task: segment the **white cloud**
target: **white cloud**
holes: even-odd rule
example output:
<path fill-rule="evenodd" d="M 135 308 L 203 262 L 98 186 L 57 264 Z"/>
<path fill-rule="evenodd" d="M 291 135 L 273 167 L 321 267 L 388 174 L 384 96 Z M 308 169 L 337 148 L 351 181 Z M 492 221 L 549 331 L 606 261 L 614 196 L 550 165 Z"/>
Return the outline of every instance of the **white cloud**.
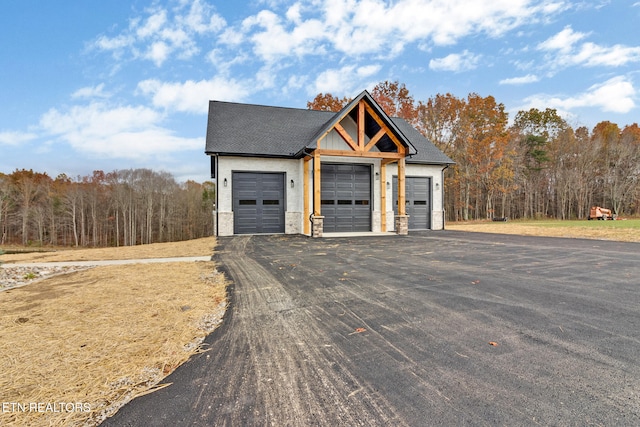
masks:
<path fill-rule="evenodd" d="M 549 53 L 550 65 L 555 68 L 563 68 L 571 66 L 580 66 L 593 67 L 597 66 L 618 67 L 634 62 L 640 62 L 640 47 L 632 47 L 619 44 L 611 46 L 604 46 L 589 42 L 579 43 L 590 34 L 585 33 L 575 32 L 570 26 L 566 26 L 562 31 L 539 44 L 537 49 Z"/>
<path fill-rule="evenodd" d="M 533 74 L 527 74 L 527 75 L 519 77 L 510 78 L 504 79 L 499 82 L 500 85 L 520 85 L 538 82 L 540 80 L 538 76 Z"/>
<path fill-rule="evenodd" d="M 287 19 L 297 24 L 301 24 L 301 5 L 300 3 L 296 3 L 293 5 L 287 10 L 286 15 Z"/>
<path fill-rule="evenodd" d="M 356 67 L 351 65 L 338 69 L 330 69 L 323 72 L 318 75 L 315 81 L 308 90 L 309 95 L 321 93 L 328 93 L 339 94 L 352 92 L 353 87 L 353 83 Z"/>
<path fill-rule="evenodd" d="M 0 133 L 0 145 L 8 145 L 17 146 L 31 141 L 37 138 L 37 134 L 27 132 L 5 131 Z"/>
<path fill-rule="evenodd" d="M 289 94 L 293 91 L 298 91 L 303 88 L 307 86 L 308 82 L 308 76 L 299 76 L 293 75 L 289 77 L 285 89 Z"/>
<path fill-rule="evenodd" d="M 471 2 L 464 0 L 397 0 L 392 2 L 383 0 L 327 0 L 320 2 L 298 2 L 289 7 L 282 16 L 271 10 L 264 10 L 245 19 L 233 32 L 235 41 L 240 39 L 238 32 L 243 34 L 242 40 L 249 40 L 256 55 L 264 61 L 275 61 L 283 57 L 309 55 L 321 55 L 335 50 L 350 57 L 371 54 L 381 57 L 392 57 L 400 54 L 408 43 L 418 42 L 425 50 L 430 45 L 450 45 L 469 35 L 484 34 L 494 37 L 499 37 L 522 24 L 530 24 L 541 21 L 558 14 L 569 6 L 563 1 L 545 0 L 535 3 L 528 0 L 478 0 Z"/>
<path fill-rule="evenodd" d="M 209 100 L 240 101 L 244 100 L 250 92 L 250 84 L 226 79 L 219 77 L 215 77 L 209 80 L 178 82 L 164 82 L 153 79 L 143 81 L 138 84 L 138 91 L 152 98 L 153 105 L 167 110 L 203 114 L 207 113 Z"/>
<path fill-rule="evenodd" d="M 176 20 L 181 23 L 187 28 L 199 34 L 202 34 L 221 31 L 226 25 L 226 21 L 221 16 L 214 13 L 212 6 L 199 0 L 196 0 L 191 3 L 187 16 L 179 15 Z"/>
<path fill-rule="evenodd" d="M 224 44 L 228 45 L 232 47 L 240 45 L 244 39 L 244 34 L 240 31 L 238 31 L 232 28 L 226 28 L 220 35 L 217 40 L 219 44 Z"/>
<path fill-rule="evenodd" d="M 184 138 L 175 136 L 172 131 L 159 126 L 163 116 L 154 110 L 140 106 L 123 106 L 111 107 L 102 103 L 90 103 L 92 104 L 75 106 L 66 111 L 52 109 L 43 115 L 40 121 L 41 128 L 46 133 L 68 143 L 77 150 L 95 155 L 116 158 L 139 159 L 199 148 L 204 144 L 203 138 Z"/>
<path fill-rule="evenodd" d="M 499 37 L 523 24 L 531 25 L 558 14 L 569 7 L 563 0 L 477 0 L 473 2 L 466 0 L 317 0 L 286 2 L 280 1 L 263 3 L 267 7 L 231 26 L 205 0 L 181 0 L 176 7 L 156 6 L 146 11 L 144 15 L 131 20 L 128 29 L 112 37 L 103 36 L 95 41 L 94 48 L 112 52 L 117 58 L 127 52 L 136 59 L 149 60 L 159 68 L 174 58 L 188 59 L 200 54 L 202 47 L 207 52 L 202 60 L 213 62 L 226 76 L 232 64 L 258 62 L 286 67 L 312 56 L 334 64 L 338 57 L 362 59 L 365 54 L 379 60 L 398 57 L 409 43 L 417 43 L 427 51 L 433 46 L 453 45 L 468 36 L 481 35 Z M 480 57 L 466 52 L 432 60 L 432 69 L 459 71 L 477 68 Z"/>
<path fill-rule="evenodd" d="M 212 49 L 205 57 L 206 61 L 213 65 L 218 72 L 219 75 L 232 75 L 232 67 L 243 64 L 250 63 L 254 56 L 249 52 L 245 52 L 241 50 L 237 50 L 232 53 L 224 49 Z"/>
<path fill-rule="evenodd" d="M 135 33 L 138 37 L 143 39 L 151 37 L 157 35 L 166 24 L 167 22 L 167 11 L 160 9 L 155 12 L 148 17 L 143 25 L 137 27 Z"/>
<path fill-rule="evenodd" d="M 162 65 L 166 60 L 169 56 L 171 49 L 165 42 L 159 41 L 153 43 L 149 48 L 147 52 L 144 57 L 153 61 L 158 67 Z"/>
<path fill-rule="evenodd" d="M 101 36 L 93 43 L 93 47 L 97 48 L 99 50 L 114 51 L 118 51 L 125 48 L 129 47 L 133 44 L 136 39 L 129 35 L 118 35 L 118 36 L 111 38 L 105 36 Z"/>
<path fill-rule="evenodd" d="M 357 75 L 360 77 L 365 78 L 374 75 L 380 71 L 381 67 L 380 65 L 367 65 L 369 66 L 365 66 L 359 67 L 356 71 Z"/>
<path fill-rule="evenodd" d="M 574 61 L 578 63 L 583 63 L 587 66 L 607 66 L 616 67 L 625 65 L 632 62 L 640 62 L 640 47 L 630 47 L 617 44 L 610 47 L 604 47 L 591 43 L 585 43 L 574 57 Z"/>
<path fill-rule="evenodd" d="M 193 0 L 189 2 L 184 2 L 171 9 L 156 7 L 147 10 L 146 18 L 137 17 L 130 20 L 129 28 L 122 33 L 113 37 L 101 36 L 94 41 L 91 45 L 94 49 L 112 52 L 116 59 L 121 58 L 126 51 L 134 58 L 140 58 L 152 61 L 156 66 L 160 67 L 174 55 L 181 59 L 188 59 L 199 53 L 197 38 L 222 31 L 226 26 L 226 21 L 220 16 L 214 13 L 211 6 L 199 0 Z"/>
<path fill-rule="evenodd" d="M 525 99 L 526 105 L 520 109 L 539 108 L 555 108 L 568 111 L 579 108 L 596 108 L 606 112 L 619 113 L 623 114 L 628 113 L 635 108 L 636 91 L 632 82 L 623 76 L 619 76 L 610 79 L 600 84 L 591 86 L 587 91 L 576 95 L 563 97 L 543 94 L 534 95 Z"/>
<path fill-rule="evenodd" d="M 575 32 L 570 26 L 566 26 L 562 31 L 542 42 L 538 46 L 538 50 L 554 51 L 558 51 L 562 53 L 567 53 L 571 51 L 576 43 L 588 36 L 586 33 Z"/>
<path fill-rule="evenodd" d="M 475 55 L 467 50 L 466 50 L 459 54 L 451 54 L 445 57 L 430 60 L 429 64 L 429 68 L 435 71 L 447 71 L 460 72 L 475 69 L 481 57 L 480 55 Z"/>
<path fill-rule="evenodd" d="M 287 22 L 282 20 L 280 16 L 270 11 L 263 10 L 257 15 L 244 20 L 242 25 L 245 32 L 250 33 L 256 27 L 262 29 L 247 37 L 253 42 L 253 50 L 259 57 L 268 62 L 273 62 L 284 56 L 303 56 L 322 53 L 318 43 L 325 37 L 326 29 L 320 21 L 313 19 L 301 22 L 290 31 L 286 28 Z"/>
<path fill-rule="evenodd" d="M 96 86 L 92 87 L 84 87 L 79 89 L 70 96 L 75 99 L 80 98 L 85 98 L 89 99 L 94 98 L 109 98 L 111 94 L 104 92 L 104 83 L 101 83 Z"/>
<path fill-rule="evenodd" d="M 354 96 L 361 92 L 363 88 L 372 88 L 378 82 L 370 80 L 381 70 L 381 65 L 364 65 L 366 66 L 348 65 L 340 68 L 328 69 L 317 75 L 312 83 L 306 85 L 307 89 L 306 94 L 313 97 L 319 93 L 331 93 L 337 96 L 341 96 L 345 94 Z"/>

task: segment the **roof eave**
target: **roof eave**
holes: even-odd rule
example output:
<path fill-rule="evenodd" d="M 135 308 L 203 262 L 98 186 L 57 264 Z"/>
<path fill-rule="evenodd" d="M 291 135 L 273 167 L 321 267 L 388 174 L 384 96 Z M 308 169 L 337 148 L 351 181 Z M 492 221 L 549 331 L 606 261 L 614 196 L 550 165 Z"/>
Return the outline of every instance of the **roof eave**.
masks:
<path fill-rule="evenodd" d="M 296 159 L 302 157 L 297 153 L 291 153 L 288 155 L 280 154 L 258 153 L 248 153 L 226 152 L 217 152 L 205 151 L 205 154 L 210 156 L 227 157 L 246 157 L 269 158 L 277 158 L 292 159 Z"/>

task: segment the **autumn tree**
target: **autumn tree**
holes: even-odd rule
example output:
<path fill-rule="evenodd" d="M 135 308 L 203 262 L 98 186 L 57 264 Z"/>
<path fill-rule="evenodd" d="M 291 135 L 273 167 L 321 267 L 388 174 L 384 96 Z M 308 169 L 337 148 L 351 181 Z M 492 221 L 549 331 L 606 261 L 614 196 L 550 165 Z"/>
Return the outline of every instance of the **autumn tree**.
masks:
<path fill-rule="evenodd" d="M 473 207 L 476 218 L 493 216 L 495 197 L 497 193 L 496 173 L 502 159 L 508 141 L 507 134 L 507 123 L 508 117 L 503 104 L 499 103 L 491 96 L 483 97 L 477 94 L 470 94 L 467 99 L 466 107 L 463 111 L 463 134 L 465 139 L 460 141 L 464 147 L 468 173 L 465 176 L 465 219 L 470 218 L 466 209 Z M 473 194 L 468 193 L 470 188 Z"/>
<path fill-rule="evenodd" d="M 0 244 L 4 244 L 7 239 L 9 229 L 8 228 L 8 216 L 10 209 L 10 204 L 12 200 L 11 195 L 11 189 L 10 178 L 6 175 L 0 172 Z"/>
<path fill-rule="evenodd" d="M 640 215 L 640 130 L 637 124 L 627 126 L 621 131 L 617 124 L 606 121 L 599 123 L 591 132 L 585 127 L 572 128 L 553 108 L 538 109 L 534 108 L 516 113 L 511 127 L 507 128 L 507 115 L 503 105 L 490 96 L 484 97 L 472 93 L 465 99 L 449 94 L 438 94 L 425 101 L 416 101 L 403 83 L 384 81 L 375 86 L 371 92 L 372 96 L 388 115 L 404 118 L 457 163 L 445 171 L 445 208 L 448 220 L 484 218 L 498 213 L 502 216 L 527 217 L 583 218 L 592 204 L 609 205 L 617 212 L 634 212 Z M 351 99 L 320 93 L 313 101 L 307 104 L 309 108 L 327 111 L 340 111 Z"/>
<path fill-rule="evenodd" d="M 315 96 L 313 101 L 307 102 L 307 107 L 309 110 L 313 110 L 333 112 L 338 112 L 348 104 L 352 100 L 346 97 L 340 98 L 336 97 L 329 93 L 325 94 L 321 93 Z"/>
<path fill-rule="evenodd" d="M 429 99 L 425 102 L 419 102 L 417 108 L 417 119 L 416 128 L 446 154 L 450 157 L 454 156 L 455 142 L 461 130 L 461 115 L 465 101 L 448 93 L 443 95 L 439 94 Z"/>
<path fill-rule="evenodd" d="M 44 194 L 43 184 L 51 179 L 45 174 L 39 173 L 23 169 L 13 173 L 11 176 L 12 186 L 14 193 L 14 198 L 21 221 L 21 243 L 25 245 L 30 242 L 30 224 L 35 218 L 35 213 Z"/>
<path fill-rule="evenodd" d="M 376 85 L 371 91 L 371 95 L 389 117 L 401 117 L 413 124 L 416 120 L 417 116 L 417 107 L 414 99 L 405 85 L 395 81 L 393 82 L 385 81 Z M 311 101 L 307 102 L 307 108 L 311 110 L 338 112 L 353 100 L 347 97 L 338 98 L 330 93 L 320 93 Z"/>
<path fill-rule="evenodd" d="M 625 126 L 621 134 L 620 141 L 624 146 L 628 146 L 630 151 L 628 160 L 629 161 L 627 173 L 628 183 L 630 187 L 627 194 L 627 200 L 629 212 L 634 210 L 633 214 L 640 215 L 640 128 L 636 122 L 634 124 Z"/>
<path fill-rule="evenodd" d="M 376 85 L 372 90 L 371 95 L 385 112 L 389 117 L 400 117 L 406 120 L 411 124 L 415 124 L 417 116 L 417 107 L 414 98 L 409 92 L 404 83 L 384 81 Z"/>
<path fill-rule="evenodd" d="M 513 190 L 513 164 L 505 157 L 510 152 L 508 146 L 507 120 L 508 116 L 503 105 L 490 96 L 485 97 L 471 93 L 465 101 L 450 94 L 435 96 L 423 103 L 419 103 L 416 109 L 417 128 L 438 147 L 456 162 L 455 167 L 447 170 L 446 183 L 447 189 L 445 202 L 453 220 L 489 217 L 493 215 L 500 201 L 499 209 L 503 214 L 508 194 Z"/>
<path fill-rule="evenodd" d="M 623 214 L 626 209 L 630 209 L 636 197 L 640 159 L 638 132 L 637 124 L 625 127 L 622 132 L 617 125 L 606 120 L 595 125 L 592 135 L 592 143 L 599 149 L 598 185 L 600 189 L 600 204 L 606 206 L 610 204 L 616 214 Z"/>
<path fill-rule="evenodd" d="M 520 167 L 518 175 L 520 182 L 521 194 L 524 203 L 522 214 L 526 217 L 532 217 L 545 216 L 549 213 L 551 196 L 548 183 L 552 180 L 555 172 L 553 161 L 559 159 L 557 154 L 561 137 L 568 127 L 566 121 L 562 119 L 555 109 L 548 108 L 542 111 L 532 107 L 527 111 L 520 111 L 515 115 L 512 135 L 519 140 L 519 149 L 517 153 L 520 159 L 516 162 Z"/>
<path fill-rule="evenodd" d="M 156 172 L 146 169 L 131 169 L 106 173 L 96 170 L 90 175 L 71 178 L 61 173 L 54 181 L 46 175 L 28 170 L 18 170 L 8 175 L 0 174 L 0 221 L 1 243 L 46 244 L 84 246 L 117 246 L 209 236 L 213 230 L 212 203 L 215 193 L 211 182 L 201 184 L 191 181 L 188 186 L 180 184 L 167 172 Z"/>
<path fill-rule="evenodd" d="M 566 166 L 572 171 L 573 182 L 570 184 L 573 190 L 572 195 L 574 200 L 575 216 L 580 219 L 585 218 L 592 203 L 594 197 L 595 187 L 594 173 L 598 159 L 598 153 L 591 141 L 590 131 L 583 126 L 576 129 L 574 133 L 574 142 L 571 154 L 573 158 L 573 163 Z M 566 218 L 571 216 L 564 216 Z"/>

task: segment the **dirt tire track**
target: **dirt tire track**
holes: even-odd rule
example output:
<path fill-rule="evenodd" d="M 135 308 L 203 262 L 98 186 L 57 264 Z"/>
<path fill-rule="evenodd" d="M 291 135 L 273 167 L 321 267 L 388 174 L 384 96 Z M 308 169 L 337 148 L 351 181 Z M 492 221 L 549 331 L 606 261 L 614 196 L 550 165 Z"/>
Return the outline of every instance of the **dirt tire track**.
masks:
<path fill-rule="evenodd" d="M 221 378 L 213 383 L 203 383 L 201 378 L 212 376 L 199 367 L 189 367 L 192 361 L 182 368 L 191 372 L 191 386 L 202 388 L 195 401 L 190 403 L 183 400 L 185 386 L 173 385 L 153 395 L 168 394 L 175 405 L 186 409 L 178 413 L 167 408 L 157 408 L 152 417 L 141 419 L 139 414 L 127 414 L 131 407 L 126 407 L 102 425 L 107 426 L 137 425 L 131 418 L 138 418 L 146 425 L 265 425 L 294 426 L 331 425 L 370 426 L 405 425 L 390 407 L 384 405 L 385 399 L 350 373 L 347 359 L 331 342 L 324 329 L 305 307 L 298 307 L 278 279 L 245 253 L 245 248 L 251 245 L 251 236 L 232 239 L 216 256 L 216 260 L 232 282 L 233 293 L 221 336 L 216 341 L 216 348 L 200 356 L 208 359 L 207 364 L 220 372 Z"/>
<path fill-rule="evenodd" d="M 260 424 L 283 425 L 388 425 L 392 422 L 398 426 L 398 420 L 390 408 L 380 407 L 383 400 L 350 374 L 344 356 L 331 344 L 331 340 L 308 310 L 297 306 L 280 281 L 253 259 L 245 255 L 244 248 L 251 243 L 251 237 L 236 240 L 220 256 L 220 261 L 231 274 L 231 278 L 236 285 L 236 298 L 234 318 L 232 329 L 236 329 L 237 343 L 245 349 L 257 379 L 256 388 L 252 393 L 260 398 L 260 404 L 253 407 L 254 421 Z M 231 413 L 247 413 L 240 406 Z M 265 328 L 257 325 L 271 325 Z"/>

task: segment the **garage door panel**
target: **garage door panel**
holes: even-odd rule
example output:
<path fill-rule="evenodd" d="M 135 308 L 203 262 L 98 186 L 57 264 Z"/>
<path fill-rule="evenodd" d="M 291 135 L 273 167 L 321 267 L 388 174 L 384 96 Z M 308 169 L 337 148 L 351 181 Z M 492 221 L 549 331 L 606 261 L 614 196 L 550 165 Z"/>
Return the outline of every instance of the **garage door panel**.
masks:
<path fill-rule="evenodd" d="M 282 194 L 281 192 L 269 191 L 265 191 L 267 192 L 263 192 L 260 198 L 261 199 L 263 203 L 261 204 L 280 204 Z M 268 203 L 264 203 L 267 202 L 268 200 Z"/>
<path fill-rule="evenodd" d="M 371 231 L 371 167 L 367 165 L 341 164 L 321 164 L 321 207 L 324 218 L 324 232 L 330 232 Z"/>
<path fill-rule="evenodd" d="M 408 228 L 411 230 L 431 229 L 431 177 L 405 177 L 405 199 L 406 203 L 405 208 L 407 215 L 409 215 L 409 221 Z M 398 210 L 397 207 L 398 196 L 397 191 L 397 177 L 393 177 L 393 201 L 394 211 L 397 215 Z"/>
<path fill-rule="evenodd" d="M 281 233 L 285 232 L 284 217 L 284 173 L 234 172 L 232 176 L 233 195 L 234 229 L 234 234 Z"/>
<path fill-rule="evenodd" d="M 354 188 L 354 183 L 352 182 L 335 182 L 333 188 L 334 188 L 338 191 L 352 191 Z M 335 176 L 335 179 L 345 179 L 338 176 Z M 352 178 L 347 178 L 350 179 Z"/>

